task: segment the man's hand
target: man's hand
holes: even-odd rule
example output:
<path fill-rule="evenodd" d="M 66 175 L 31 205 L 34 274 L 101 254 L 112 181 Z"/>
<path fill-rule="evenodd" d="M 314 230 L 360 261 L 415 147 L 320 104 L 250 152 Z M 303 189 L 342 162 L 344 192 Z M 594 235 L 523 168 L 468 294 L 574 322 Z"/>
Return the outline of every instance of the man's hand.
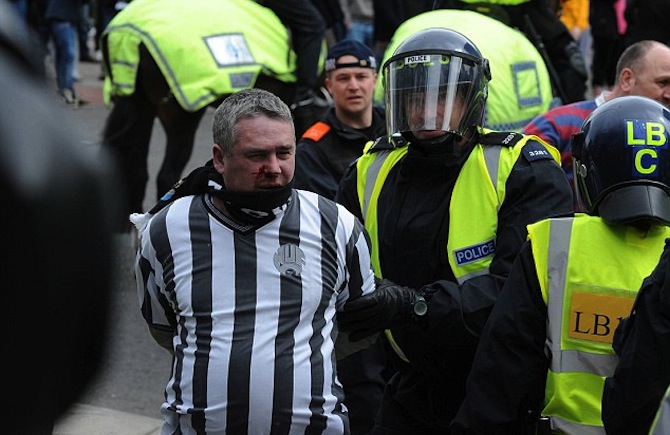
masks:
<path fill-rule="evenodd" d="M 342 330 L 350 332 L 349 337 L 351 341 L 357 341 L 377 332 L 382 331 L 396 325 L 400 325 L 414 321 L 416 317 L 413 312 L 413 304 L 418 297 L 416 291 L 408 287 L 401 286 L 384 279 L 376 279 L 377 289 L 372 293 L 346 303 L 342 312 L 338 312 L 337 319 Z"/>

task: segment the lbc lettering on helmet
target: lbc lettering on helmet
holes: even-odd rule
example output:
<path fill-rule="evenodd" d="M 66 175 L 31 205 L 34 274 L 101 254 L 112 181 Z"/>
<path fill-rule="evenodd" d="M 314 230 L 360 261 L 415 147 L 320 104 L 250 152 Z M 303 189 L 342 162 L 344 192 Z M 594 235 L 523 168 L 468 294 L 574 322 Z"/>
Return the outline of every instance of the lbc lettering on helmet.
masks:
<path fill-rule="evenodd" d="M 625 96 L 608 101 L 596 109 L 585 121 L 580 132 L 573 136 L 572 145 L 578 200 L 585 211 L 602 217 L 611 223 L 628 223 L 645 220 L 655 221 L 664 225 L 670 225 L 670 111 L 654 100 L 638 96 Z"/>

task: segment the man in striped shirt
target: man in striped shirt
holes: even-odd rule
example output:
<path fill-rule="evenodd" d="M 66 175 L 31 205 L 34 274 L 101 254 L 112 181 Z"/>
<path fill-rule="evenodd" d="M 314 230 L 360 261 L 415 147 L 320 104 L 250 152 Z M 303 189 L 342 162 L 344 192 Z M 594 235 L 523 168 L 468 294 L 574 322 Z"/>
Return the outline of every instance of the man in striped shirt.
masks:
<path fill-rule="evenodd" d="M 363 226 L 341 205 L 311 192 L 294 190 L 295 138 L 290 109 L 275 96 L 259 89 L 239 91 L 226 99 L 215 113 L 213 124 L 213 169 L 207 193 L 183 196 L 168 203 L 143 223 L 134 218 L 141 235 L 136 270 L 142 313 L 155 340 L 173 353 L 172 373 L 166 387 L 162 413 L 164 419 L 163 434 L 259 434 L 282 433 L 349 434 L 348 418 L 335 368 L 336 313 L 345 309 L 345 303 L 374 291 L 375 283 L 367 239 Z M 401 294 L 412 294 L 410 289 L 396 287 Z"/>

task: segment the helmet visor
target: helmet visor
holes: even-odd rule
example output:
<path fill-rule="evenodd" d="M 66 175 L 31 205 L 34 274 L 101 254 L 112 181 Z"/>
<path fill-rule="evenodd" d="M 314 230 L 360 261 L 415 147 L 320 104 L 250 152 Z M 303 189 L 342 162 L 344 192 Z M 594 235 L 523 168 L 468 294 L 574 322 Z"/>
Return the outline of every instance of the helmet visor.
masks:
<path fill-rule="evenodd" d="M 455 133 L 462 136 L 473 120 L 473 110 L 481 111 L 481 107 L 474 108 L 472 102 L 485 91 L 481 89 L 480 66 L 475 60 L 467 57 L 462 53 L 455 54 L 446 52 L 426 54 L 405 54 L 393 57 L 385 64 L 384 73 L 388 128 L 390 134 L 410 131 L 417 136 L 447 132 Z"/>

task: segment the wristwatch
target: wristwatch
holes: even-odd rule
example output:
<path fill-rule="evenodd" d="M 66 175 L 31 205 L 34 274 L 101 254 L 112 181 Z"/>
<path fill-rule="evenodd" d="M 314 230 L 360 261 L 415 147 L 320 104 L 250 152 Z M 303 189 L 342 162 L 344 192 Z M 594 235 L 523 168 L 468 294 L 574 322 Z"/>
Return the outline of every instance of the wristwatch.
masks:
<path fill-rule="evenodd" d="M 412 304 L 412 310 L 415 316 L 419 318 L 423 317 L 427 313 L 428 309 L 428 303 L 425 298 L 424 295 L 417 292 L 414 297 Z"/>

